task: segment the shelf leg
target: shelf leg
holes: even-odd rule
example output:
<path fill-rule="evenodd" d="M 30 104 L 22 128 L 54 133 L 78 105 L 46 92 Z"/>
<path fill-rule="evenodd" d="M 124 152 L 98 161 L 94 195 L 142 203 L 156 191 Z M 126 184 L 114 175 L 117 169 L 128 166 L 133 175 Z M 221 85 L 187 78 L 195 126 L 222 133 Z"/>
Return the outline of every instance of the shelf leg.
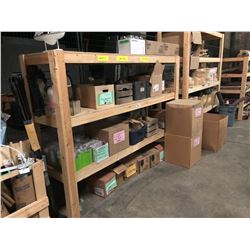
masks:
<path fill-rule="evenodd" d="M 52 50 L 48 51 L 49 59 L 49 64 L 53 85 L 53 90 L 56 106 L 56 121 L 59 144 L 60 152 L 61 156 L 62 176 L 64 187 L 66 204 L 67 216 L 70 217 L 80 217 L 79 201 L 77 185 L 75 173 L 74 150 L 73 139 L 69 101 L 67 85 L 66 70 L 64 58 L 64 52 L 59 50 Z"/>

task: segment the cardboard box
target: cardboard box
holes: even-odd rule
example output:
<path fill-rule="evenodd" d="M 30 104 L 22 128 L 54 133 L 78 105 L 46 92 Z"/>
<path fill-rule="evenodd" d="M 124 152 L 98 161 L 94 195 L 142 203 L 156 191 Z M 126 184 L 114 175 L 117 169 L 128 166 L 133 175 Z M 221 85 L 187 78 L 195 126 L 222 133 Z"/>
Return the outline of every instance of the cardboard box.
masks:
<path fill-rule="evenodd" d="M 12 188 L 14 199 L 16 203 L 16 208 L 17 210 L 28 205 L 36 200 L 35 193 L 34 185 L 33 183 L 33 179 L 32 175 L 21 175 L 11 179 Z"/>
<path fill-rule="evenodd" d="M 124 39 L 118 40 L 118 48 L 119 54 L 133 54 L 144 55 L 145 53 L 145 40 L 141 39 L 131 38 L 127 39 Z"/>
<path fill-rule="evenodd" d="M 96 180 L 94 186 L 94 190 L 95 194 L 96 194 L 102 197 L 106 198 L 110 193 L 114 191 L 114 190 L 117 186 L 116 177 L 114 172 L 111 172 L 107 174 Z"/>
<path fill-rule="evenodd" d="M 153 147 L 158 150 L 160 154 L 160 162 L 163 161 L 164 161 L 164 156 L 165 158 L 164 154 L 165 156 L 164 151 L 164 147 L 160 144 L 158 144 Z"/>
<path fill-rule="evenodd" d="M 166 144 L 165 152 L 165 157 L 166 161 L 170 163 L 188 168 L 192 166 L 201 159 L 201 152 L 202 136 L 201 134 L 197 136 L 193 137 L 185 137 L 166 133 L 165 138 L 165 146 Z"/>
<path fill-rule="evenodd" d="M 137 169 L 138 173 L 141 173 L 150 168 L 150 159 L 148 155 L 144 155 L 142 154 L 136 157 L 137 166 Z"/>
<path fill-rule="evenodd" d="M 151 98 L 153 96 L 161 95 L 162 93 L 162 83 L 163 79 L 162 77 L 164 69 L 164 65 L 158 62 L 156 62 L 152 73 L 150 78 L 150 82 L 151 86 L 150 94 Z"/>
<path fill-rule="evenodd" d="M 198 100 L 181 99 L 169 102 L 168 102 L 166 106 L 166 133 L 173 134 L 181 136 L 189 137 L 193 137 L 202 134 L 203 122 L 203 111 L 200 99 Z"/>
<path fill-rule="evenodd" d="M 116 175 L 117 185 L 119 186 L 123 184 L 124 182 L 124 178 L 125 172 L 127 169 L 127 167 L 123 164 L 119 165 L 119 166 L 114 168 L 113 171 Z"/>
<path fill-rule="evenodd" d="M 109 155 L 111 156 L 128 147 L 129 147 L 129 125 L 125 123 L 120 123 L 104 128 L 98 130 L 98 128 L 93 128 L 91 132 L 91 135 L 96 138 L 102 141 L 107 142 L 108 142 L 109 148 Z"/>
<path fill-rule="evenodd" d="M 227 136 L 227 132 L 228 116 L 226 115 L 207 113 L 205 115 L 204 113 L 203 126 L 202 147 L 204 149 L 211 150 L 215 152 L 217 152 L 223 145 L 226 141 Z"/>
<path fill-rule="evenodd" d="M 179 45 L 177 44 L 169 43 L 154 41 L 146 40 L 146 54 L 149 55 L 161 55 L 172 56 L 179 55 Z"/>
<path fill-rule="evenodd" d="M 103 109 L 112 107 L 115 105 L 114 102 L 114 86 L 113 84 L 105 85 L 81 84 L 80 87 L 81 97 L 80 101 L 81 103 L 81 107 L 91 108 L 96 109 Z"/>

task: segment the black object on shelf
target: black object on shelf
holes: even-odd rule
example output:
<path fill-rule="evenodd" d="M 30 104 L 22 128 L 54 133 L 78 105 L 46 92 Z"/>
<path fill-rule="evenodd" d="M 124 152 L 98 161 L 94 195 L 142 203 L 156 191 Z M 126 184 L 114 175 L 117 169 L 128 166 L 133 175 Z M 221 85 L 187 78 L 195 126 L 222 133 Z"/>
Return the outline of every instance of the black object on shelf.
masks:
<path fill-rule="evenodd" d="M 138 143 L 144 139 L 146 135 L 146 125 L 144 125 L 144 126 L 137 130 L 133 130 L 129 131 L 129 139 L 130 145 L 134 145 Z"/>
<path fill-rule="evenodd" d="M 150 85 L 148 81 L 136 81 L 134 82 L 133 83 L 133 99 L 135 100 L 139 100 L 147 98 L 150 96 Z"/>

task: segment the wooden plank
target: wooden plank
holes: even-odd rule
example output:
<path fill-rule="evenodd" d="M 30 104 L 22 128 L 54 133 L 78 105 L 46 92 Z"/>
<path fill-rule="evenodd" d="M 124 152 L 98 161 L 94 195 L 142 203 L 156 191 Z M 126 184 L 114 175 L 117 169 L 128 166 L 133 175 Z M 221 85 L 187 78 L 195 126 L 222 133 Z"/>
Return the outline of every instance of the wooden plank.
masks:
<path fill-rule="evenodd" d="M 57 170 L 53 167 L 48 165 L 47 163 L 47 168 L 49 176 L 50 176 L 56 180 L 60 182 L 63 182 L 62 178 L 62 174 Z"/>
<path fill-rule="evenodd" d="M 3 218 L 28 218 L 34 215 L 40 211 L 45 209 L 48 208 L 49 203 L 48 201 L 48 197 L 44 197 L 28 205 L 5 217 Z"/>
<path fill-rule="evenodd" d="M 192 93 L 202 90 L 209 88 L 218 86 L 219 84 L 219 82 L 217 82 L 213 84 L 208 84 L 196 86 L 192 88 L 189 88 L 189 89 L 188 93 Z M 182 94 L 182 90 L 180 90 L 180 94 Z"/>
<path fill-rule="evenodd" d="M 91 165 L 87 166 L 80 170 L 76 172 L 76 178 L 78 182 L 88 177 L 112 164 L 129 155 L 135 152 L 149 144 L 163 137 L 164 137 L 164 130 L 160 129 L 158 130 L 160 131 L 150 137 L 146 138 L 142 141 L 121 151 L 114 155 L 113 155 L 99 163 L 92 163 Z"/>
<path fill-rule="evenodd" d="M 225 35 L 219 32 L 208 32 L 202 31 L 203 35 L 202 38 L 206 40 L 214 40 L 220 38 L 221 38 Z"/>
<path fill-rule="evenodd" d="M 175 95 L 175 99 L 178 99 L 179 97 L 179 91 L 180 75 L 180 58 L 178 58 L 178 60 L 176 62 L 174 70 L 174 87 Z"/>
<path fill-rule="evenodd" d="M 36 123 L 49 126 L 55 128 L 57 128 L 55 115 L 42 115 L 44 116 L 36 117 L 35 115 L 34 119 L 35 123 Z"/>
<path fill-rule="evenodd" d="M 189 86 L 190 67 L 191 45 L 191 32 L 184 32 L 183 45 L 183 74 L 182 93 L 182 99 L 188 99 L 189 93 L 188 94 Z"/>
<path fill-rule="evenodd" d="M 212 63 L 221 62 L 221 58 L 219 57 L 217 58 L 213 57 L 215 58 L 211 57 L 200 57 L 199 59 L 199 63 Z"/>
<path fill-rule="evenodd" d="M 142 100 L 135 101 L 128 103 L 117 105 L 113 107 L 107 108 L 108 109 L 99 110 L 84 108 L 81 109 L 81 113 L 71 117 L 72 127 L 73 127 L 89 123 L 95 121 L 114 116 L 120 114 L 143 108 L 146 107 L 159 103 L 167 101 L 172 100 L 176 97 L 174 92 L 170 93 L 166 93 L 159 96 L 152 97 Z"/>
<path fill-rule="evenodd" d="M 158 42 L 162 42 L 162 32 L 157 32 L 157 40 Z"/>
<path fill-rule="evenodd" d="M 220 90 L 221 78 L 222 70 L 223 60 L 224 44 L 224 34 L 222 34 L 222 36 L 220 40 L 219 51 L 219 55 L 220 61 L 219 63 L 217 72 L 219 84 L 218 91 Z"/>
<path fill-rule="evenodd" d="M 208 112 L 218 106 L 216 105 L 210 105 L 204 108 L 203 109 L 203 113 L 207 113 Z"/>
<path fill-rule="evenodd" d="M 32 172 L 34 187 L 35 191 L 36 199 L 39 200 L 45 197 L 47 197 L 45 183 L 45 179 L 44 175 L 45 167 L 43 162 L 39 160 L 36 164 L 34 164 L 32 168 Z M 48 218 L 49 216 L 49 212 L 48 207 L 46 207 L 38 212 L 39 218 Z"/>
<path fill-rule="evenodd" d="M 221 93 L 226 94 L 240 94 L 240 89 L 227 89 L 221 88 L 220 91 Z"/>
<path fill-rule="evenodd" d="M 26 54 L 25 57 L 26 61 L 26 65 L 42 65 L 47 64 L 49 63 L 48 58 L 48 52 L 46 51 L 39 53 Z"/>
<path fill-rule="evenodd" d="M 116 64 L 137 63 L 156 63 L 157 61 L 161 63 L 175 63 L 178 56 L 172 56 L 150 55 L 126 55 L 111 53 L 105 53 L 83 52 L 75 52 L 65 51 L 64 53 L 65 59 L 65 63 L 74 64 L 78 64 L 107 63 Z M 120 60 L 118 59 L 122 57 L 126 58 L 126 60 Z"/>
<path fill-rule="evenodd" d="M 242 74 L 241 83 L 240 98 L 245 97 L 246 92 L 245 94 L 247 79 L 248 69 L 249 65 L 248 61 L 248 57 L 244 57 L 243 62 Z M 242 101 L 239 105 L 238 113 L 237 118 L 238 120 L 242 120 L 243 116 L 244 103 Z"/>
<path fill-rule="evenodd" d="M 233 57 L 229 58 L 223 58 L 223 62 L 236 62 L 243 61 L 243 57 L 236 57 L 232 58 Z"/>
<path fill-rule="evenodd" d="M 56 106 L 55 110 L 56 116 L 57 132 L 58 134 L 59 146 L 61 154 L 61 160 L 63 181 L 64 187 L 66 204 L 67 214 L 68 217 L 80 217 L 79 202 L 78 192 L 77 185 L 75 177 L 75 167 L 74 154 L 73 137 L 71 123 L 69 100 L 67 84 L 66 72 L 66 68 L 64 58 L 64 52 L 60 50 L 54 50 L 48 52 L 51 77 L 53 84 L 53 89 Z"/>
<path fill-rule="evenodd" d="M 19 171 L 18 170 L 15 170 L 11 171 L 11 172 L 0 176 L 0 182 L 2 182 L 6 180 L 14 177 L 18 175 L 19 175 Z"/>
<path fill-rule="evenodd" d="M 224 78 L 240 78 L 244 75 L 240 73 L 228 73 L 226 74 L 222 74 L 221 77 Z"/>
<path fill-rule="evenodd" d="M 244 103 L 243 108 L 244 106 L 244 108 L 250 104 L 250 102 L 246 102 L 248 103 Z"/>

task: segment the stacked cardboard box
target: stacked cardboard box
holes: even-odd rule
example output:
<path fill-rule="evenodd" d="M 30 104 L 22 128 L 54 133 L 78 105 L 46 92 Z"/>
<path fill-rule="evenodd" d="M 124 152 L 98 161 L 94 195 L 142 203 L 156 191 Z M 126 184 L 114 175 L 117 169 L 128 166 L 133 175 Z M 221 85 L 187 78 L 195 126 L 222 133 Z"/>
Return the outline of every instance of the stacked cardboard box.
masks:
<path fill-rule="evenodd" d="M 188 100 L 182 99 L 168 102 L 166 112 L 166 137 L 165 135 L 166 143 L 165 156 L 167 162 L 189 168 L 201 159 L 202 128 L 203 130 L 203 112 L 201 102 L 198 100 Z"/>

